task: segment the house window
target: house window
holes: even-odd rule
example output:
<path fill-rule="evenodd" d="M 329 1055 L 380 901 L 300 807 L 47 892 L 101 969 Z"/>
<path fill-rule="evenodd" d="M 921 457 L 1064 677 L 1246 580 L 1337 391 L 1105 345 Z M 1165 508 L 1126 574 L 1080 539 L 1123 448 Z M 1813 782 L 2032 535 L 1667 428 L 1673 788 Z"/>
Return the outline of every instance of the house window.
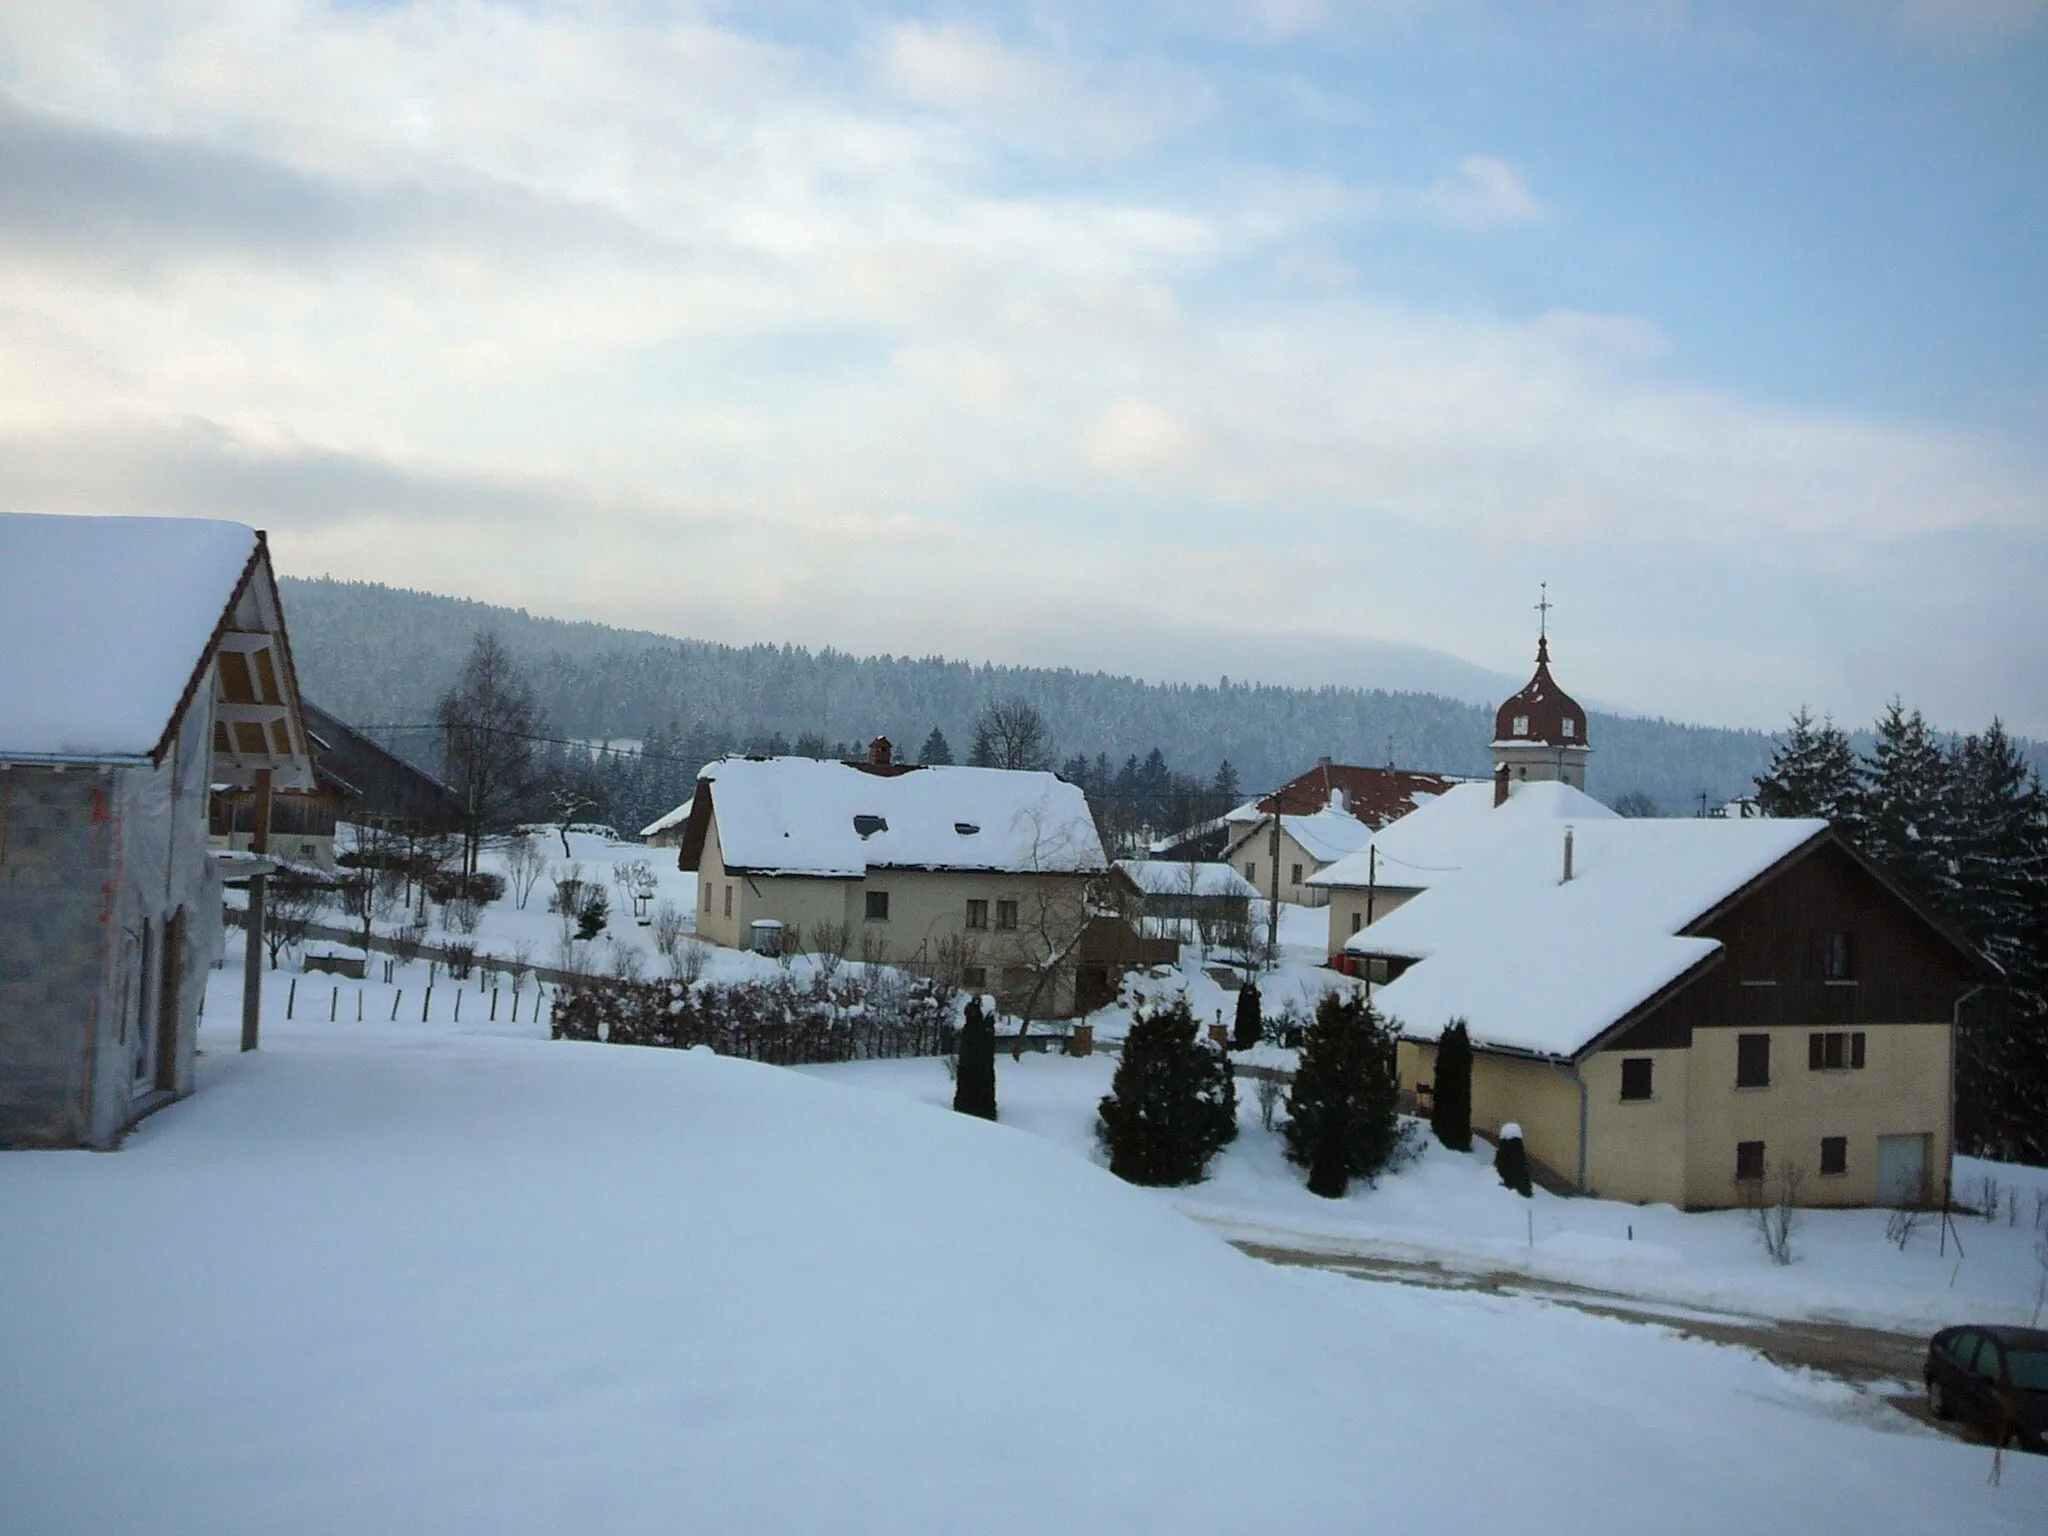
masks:
<path fill-rule="evenodd" d="M 1291 865 L 1290 883 L 1297 886 L 1301 884 L 1303 879 L 1303 864 L 1295 863 Z"/>
<path fill-rule="evenodd" d="M 1562 734 L 1564 738 L 1572 740 L 1575 736 L 1575 727 L 1576 723 L 1571 717 L 1565 717 L 1562 722 Z"/>
<path fill-rule="evenodd" d="M 1520 715 L 1513 717 L 1512 732 L 1514 736 L 1520 737 L 1529 735 L 1529 717 L 1525 715 Z"/>
<path fill-rule="evenodd" d="M 889 917 L 889 895 L 888 891 L 870 890 L 865 893 L 865 916 L 867 921 L 887 921 Z"/>
<path fill-rule="evenodd" d="M 988 926 L 988 902 L 983 899 L 969 899 L 966 904 L 966 912 L 965 927 L 971 930 L 985 930 Z"/>
<path fill-rule="evenodd" d="M 1770 1036 L 1766 1034 L 1742 1034 L 1737 1037 L 1738 1053 L 1736 1083 L 1737 1088 L 1764 1088 L 1770 1085 Z"/>
<path fill-rule="evenodd" d="M 1626 1101 L 1647 1100 L 1652 1099 L 1653 1061 L 1650 1057 L 1624 1058 L 1621 1064 L 1621 1100 Z"/>
<path fill-rule="evenodd" d="M 1824 966 L 1824 977 L 1829 983 L 1855 980 L 1855 948 L 1852 934 L 1843 932 L 1829 934 L 1826 944 Z"/>
<path fill-rule="evenodd" d="M 1821 1139 L 1820 1170 L 1821 1175 L 1844 1175 L 1847 1170 L 1847 1137 L 1825 1137 Z"/>
<path fill-rule="evenodd" d="M 987 990 L 987 967 L 978 965 L 962 967 L 962 986 L 972 992 L 979 993 Z"/>
<path fill-rule="evenodd" d="M 1759 1140 L 1738 1142 L 1736 1153 L 1736 1171 L 1735 1176 L 1738 1181 L 1761 1181 L 1765 1175 L 1765 1143 Z"/>
<path fill-rule="evenodd" d="M 996 907 L 996 925 L 999 930 L 1014 931 L 1019 927 L 1019 903 L 1015 900 L 998 900 Z"/>
<path fill-rule="evenodd" d="M 1246 863 L 1245 872 L 1247 880 L 1255 884 L 1257 879 L 1257 862 L 1253 860 Z"/>
<path fill-rule="evenodd" d="M 1350 919 L 1350 931 L 1355 934 L 1362 930 L 1363 914 L 1358 912 L 1352 912 Z"/>
<path fill-rule="evenodd" d="M 724 886 L 723 903 L 723 916 L 730 919 L 733 914 L 733 906 L 734 888 L 730 883 Z"/>
<path fill-rule="evenodd" d="M 1830 1031 L 1809 1033 L 1809 1069 L 1816 1071 L 1833 1071 L 1862 1068 L 1865 1063 L 1865 1032 Z"/>

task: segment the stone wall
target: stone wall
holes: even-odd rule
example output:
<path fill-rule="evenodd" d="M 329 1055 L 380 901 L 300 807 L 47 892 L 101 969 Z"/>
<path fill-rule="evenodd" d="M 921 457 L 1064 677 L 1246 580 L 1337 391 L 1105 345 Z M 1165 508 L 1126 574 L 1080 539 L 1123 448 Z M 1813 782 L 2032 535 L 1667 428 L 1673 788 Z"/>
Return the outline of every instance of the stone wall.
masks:
<path fill-rule="evenodd" d="M 77 769 L 65 772 L 16 766 L 0 770 L 0 1145 L 74 1145 L 89 1139 L 87 1083 L 104 1007 L 114 900 L 116 828 L 113 775 Z"/>

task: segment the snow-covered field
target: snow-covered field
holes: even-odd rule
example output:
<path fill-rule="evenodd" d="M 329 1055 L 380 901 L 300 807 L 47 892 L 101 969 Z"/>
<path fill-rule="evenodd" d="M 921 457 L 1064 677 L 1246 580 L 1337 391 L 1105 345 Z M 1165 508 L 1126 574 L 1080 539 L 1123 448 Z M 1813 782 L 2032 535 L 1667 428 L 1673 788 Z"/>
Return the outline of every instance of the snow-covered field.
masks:
<path fill-rule="evenodd" d="M 197 1096 L 148 1120 L 117 1154 L 19 1153 L 0 1159 L 0 1491 L 0 1528 L 22 1532 L 1303 1531 L 2036 1532 L 2048 1500 L 2048 1464 L 2016 1457 L 1990 1486 L 1987 1452 L 1928 1434 L 1850 1387 L 1781 1371 L 1753 1355 L 1526 1299 L 1436 1293 L 1279 1269 L 1243 1257 L 1152 1193 L 1123 1186 L 1072 1149 L 1072 1106 L 1100 1062 L 1003 1064 L 1008 1124 L 991 1126 L 840 1079 L 886 1080 L 884 1068 L 800 1074 L 711 1056 L 525 1039 L 532 1027 L 269 1020 L 260 1054 L 233 1052 L 235 974 L 217 973 Z"/>
<path fill-rule="evenodd" d="M 1253 1083 L 1239 1082 L 1240 1138 L 1217 1159 L 1205 1184 L 1155 1196 L 1227 1237 L 1315 1252 L 1432 1261 L 1457 1269 L 1517 1272 L 1676 1304 L 1913 1331 L 1964 1321 L 2029 1322 L 2040 1274 L 2033 1190 L 2048 1191 L 2048 1171 L 1958 1159 L 1958 1188 L 1973 1190 L 1985 1175 L 2020 1193 L 2019 1220 L 2011 1225 L 1959 1217 L 1945 1239 L 1937 1215 L 1915 1230 L 1904 1250 L 1887 1241 L 1884 1210 L 1805 1211 L 1798 1215 L 1792 1266 L 1771 1264 L 1743 1212 L 1685 1213 L 1671 1207 L 1561 1198 L 1539 1191 L 1527 1201 L 1500 1186 L 1485 1146 L 1471 1154 L 1451 1153 L 1422 1132 L 1423 1156 L 1400 1173 L 1333 1203 L 1307 1193 L 1301 1173 L 1286 1163 L 1278 1134 L 1262 1129 Z M 1115 1059 L 1100 1055 L 1082 1060 L 1054 1057 L 998 1058 L 998 1099 L 1004 1121 L 1096 1163 L 1095 1106 L 1108 1089 Z M 943 1061 L 903 1060 L 809 1068 L 805 1071 L 926 1103 L 950 1105 L 952 1088 Z"/>

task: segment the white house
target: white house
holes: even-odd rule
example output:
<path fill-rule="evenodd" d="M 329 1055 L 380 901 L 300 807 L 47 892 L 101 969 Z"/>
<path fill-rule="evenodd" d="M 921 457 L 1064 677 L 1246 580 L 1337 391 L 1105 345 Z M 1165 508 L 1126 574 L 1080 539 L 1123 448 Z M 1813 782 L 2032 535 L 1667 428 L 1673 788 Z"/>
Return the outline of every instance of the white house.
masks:
<path fill-rule="evenodd" d="M 0 514 L 0 1145 L 111 1147 L 139 1116 L 192 1089 L 197 1010 L 220 943 L 221 873 L 207 846 L 210 786 L 311 790 L 315 783 L 288 640 L 263 534 L 237 524 L 187 519 L 65 517 Z"/>
<path fill-rule="evenodd" d="M 1082 941 L 1112 903 L 1105 885 L 1110 869 L 1082 790 L 1048 773 L 964 767 L 917 767 L 894 762 L 891 743 L 877 739 L 864 763 L 798 757 L 728 758 L 706 766 L 699 778 L 678 854 L 680 867 L 699 873 L 698 934 L 715 943 L 746 948 L 765 932 L 780 946 L 852 952 L 877 961 L 956 972 L 959 982 L 1042 1018 L 1067 1013 L 1103 979 L 1088 974 L 1097 962 Z"/>

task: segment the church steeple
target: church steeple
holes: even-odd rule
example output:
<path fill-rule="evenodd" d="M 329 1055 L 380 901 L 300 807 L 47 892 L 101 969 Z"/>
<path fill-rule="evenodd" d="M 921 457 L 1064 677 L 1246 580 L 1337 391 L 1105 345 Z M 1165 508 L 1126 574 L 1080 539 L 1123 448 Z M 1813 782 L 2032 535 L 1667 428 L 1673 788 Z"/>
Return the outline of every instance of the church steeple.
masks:
<path fill-rule="evenodd" d="M 1547 635 L 1547 614 L 1551 607 L 1545 583 L 1539 605 L 1539 635 L 1535 670 L 1530 682 L 1498 708 L 1492 745 L 1496 782 L 1504 792 L 1508 783 L 1532 780 L 1560 781 L 1584 789 L 1585 760 L 1590 750 L 1585 711 L 1556 684 L 1551 674 Z"/>

